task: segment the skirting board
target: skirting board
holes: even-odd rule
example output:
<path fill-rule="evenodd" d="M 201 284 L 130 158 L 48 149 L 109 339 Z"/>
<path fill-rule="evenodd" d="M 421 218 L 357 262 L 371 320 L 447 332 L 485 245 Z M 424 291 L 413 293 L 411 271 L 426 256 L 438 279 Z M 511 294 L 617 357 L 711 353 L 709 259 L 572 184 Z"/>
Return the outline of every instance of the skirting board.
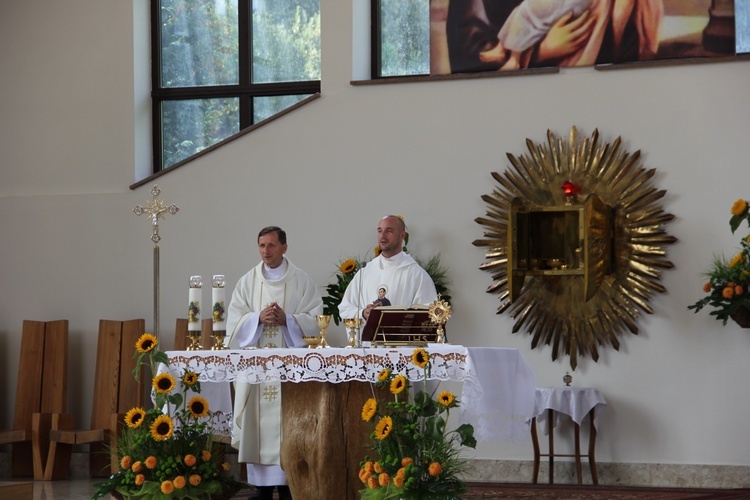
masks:
<path fill-rule="evenodd" d="M 597 462 L 597 471 L 600 485 L 611 485 L 708 488 L 750 488 L 750 466 L 685 464 L 615 463 Z M 523 461 L 476 459 L 471 461 L 465 480 L 472 482 L 530 482 L 533 470 L 533 461 Z M 555 484 L 576 484 L 574 461 L 559 459 L 555 463 Z M 73 452 L 71 463 L 71 478 L 86 478 L 88 473 L 88 453 Z M 0 452 L 0 478 L 4 481 L 14 481 L 10 476 L 10 452 Z M 539 483 L 545 483 L 548 478 L 548 463 L 543 459 L 540 464 Z M 232 472 L 239 476 L 239 467 L 236 462 L 237 454 L 228 453 L 226 459 L 232 466 Z M 584 484 L 592 484 L 587 462 L 584 458 L 582 466 Z"/>

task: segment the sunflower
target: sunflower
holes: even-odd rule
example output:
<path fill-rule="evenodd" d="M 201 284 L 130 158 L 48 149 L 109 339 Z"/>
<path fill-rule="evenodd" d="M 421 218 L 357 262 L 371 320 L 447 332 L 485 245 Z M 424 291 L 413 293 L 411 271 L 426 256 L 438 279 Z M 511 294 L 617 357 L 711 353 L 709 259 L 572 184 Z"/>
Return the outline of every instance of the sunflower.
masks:
<path fill-rule="evenodd" d="M 182 380 L 186 386 L 191 387 L 195 385 L 198 381 L 198 377 L 196 373 L 191 371 L 187 371 L 183 376 Z"/>
<path fill-rule="evenodd" d="M 150 426 L 150 433 L 152 438 L 157 441 L 163 441 L 170 438 L 173 434 L 174 426 L 172 419 L 167 415 L 159 415 Z M 147 467 L 148 465 L 148 458 L 147 460 Z"/>
<path fill-rule="evenodd" d="M 153 378 L 152 385 L 157 393 L 165 394 L 169 394 L 173 390 L 175 386 L 175 381 L 172 375 L 168 372 L 164 372 L 159 374 Z"/>
<path fill-rule="evenodd" d="M 385 416 L 379 420 L 376 426 L 375 431 L 375 437 L 381 441 L 385 439 L 390 433 L 392 429 L 393 425 L 392 420 L 390 416 Z"/>
<path fill-rule="evenodd" d="M 142 424 L 144 420 L 146 415 L 146 411 L 139 407 L 134 407 L 126 413 L 125 418 L 125 422 L 128 427 L 133 429 L 138 428 Z"/>
<path fill-rule="evenodd" d="M 414 351 L 411 358 L 414 365 L 422 369 L 426 367 L 429 362 L 429 356 L 425 350 L 421 348 L 414 349 Z"/>
<path fill-rule="evenodd" d="M 388 368 L 383 368 L 379 373 L 377 379 L 382 382 L 386 381 L 389 377 L 390 375 L 390 371 Z"/>
<path fill-rule="evenodd" d="M 747 208 L 747 202 L 743 199 L 738 199 L 733 205 L 731 210 L 731 214 L 735 216 L 739 216 L 743 214 Z"/>
<path fill-rule="evenodd" d="M 137 341 L 135 345 L 137 351 L 142 354 L 146 353 L 152 350 L 157 346 L 158 342 L 157 338 L 153 335 L 149 333 L 144 333 Z"/>
<path fill-rule="evenodd" d="M 731 268 L 744 263 L 744 256 L 742 252 L 740 252 L 731 259 L 729 263 L 729 267 Z"/>
<path fill-rule="evenodd" d="M 396 395 L 402 393 L 407 386 L 407 382 L 406 379 L 403 375 L 399 374 L 393 379 L 390 385 L 390 390 L 392 394 Z"/>
<path fill-rule="evenodd" d="M 442 391 L 439 395 L 437 399 L 438 402 L 445 407 L 449 407 L 453 404 L 454 400 L 454 396 L 451 392 L 447 391 Z"/>
<path fill-rule="evenodd" d="M 188 404 L 188 408 L 192 416 L 196 418 L 206 417 L 209 413 L 209 405 L 207 401 L 203 398 L 199 396 L 193 396 Z"/>
<path fill-rule="evenodd" d="M 375 247 L 374 248 L 374 253 L 375 257 L 377 257 L 381 254 L 382 250 L 379 245 Z"/>
<path fill-rule="evenodd" d="M 377 410 L 377 400 L 374 398 L 369 398 L 363 406 L 361 414 L 363 421 L 368 422 L 372 419 L 375 414 Z"/>
<path fill-rule="evenodd" d="M 349 274 L 353 272 L 356 268 L 357 264 L 355 260 L 350 258 L 351 259 L 347 259 L 340 264 L 339 269 L 341 273 L 345 274 Z"/>

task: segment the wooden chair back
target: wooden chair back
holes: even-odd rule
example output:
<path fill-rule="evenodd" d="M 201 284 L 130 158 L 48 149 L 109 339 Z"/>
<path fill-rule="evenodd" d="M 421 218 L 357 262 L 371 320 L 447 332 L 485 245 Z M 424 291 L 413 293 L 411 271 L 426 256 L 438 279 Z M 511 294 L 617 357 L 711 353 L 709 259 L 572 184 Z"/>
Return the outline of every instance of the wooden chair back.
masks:
<path fill-rule="evenodd" d="M 34 414 L 46 414 L 65 412 L 67 393 L 68 320 L 42 321 L 24 320 L 23 324 L 13 424 L 13 431 L 0 431 L 0 444 L 12 443 L 11 473 L 13 477 L 25 477 L 34 476 L 35 468 L 41 467 L 41 463 L 35 465 L 35 459 L 46 458 L 46 446 L 44 450 L 34 450 L 32 446 L 32 422 Z"/>
<path fill-rule="evenodd" d="M 134 354 L 137 341 L 145 331 L 145 322 L 142 318 L 124 321 L 103 320 L 99 322 L 99 327 L 90 430 L 71 430 L 70 420 L 60 422 L 58 428 L 50 431 L 50 438 L 52 442 L 45 469 L 44 478 L 48 480 L 65 478 L 68 474 L 72 445 L 81 444 L 89 444 L 89 472 L 92 477 L 105 477 L 111 474 L 111 461 L 110 446 L 114 443 L 113 415 L 123 414 L 135 406 L 143 406 L 145 381 L 140 376 L 140 382 L 136 381 L 133 375 L 136 361 Z"/>
<path fill-rule="evenodd" d="M 188 322 L 187 318 L 177 318 L 176 322 L 174 342 L 174 350 L 186 350 L 189 344 L 189 341 L 187 336 L 188 330 Z M 213 345 L 213 340 L 212 336 L 213 330 L 213 322 L 211 318 L 203 319 L 201 325 L 201 337 L 200 344 L 204 350 L 209 350 Z"/>

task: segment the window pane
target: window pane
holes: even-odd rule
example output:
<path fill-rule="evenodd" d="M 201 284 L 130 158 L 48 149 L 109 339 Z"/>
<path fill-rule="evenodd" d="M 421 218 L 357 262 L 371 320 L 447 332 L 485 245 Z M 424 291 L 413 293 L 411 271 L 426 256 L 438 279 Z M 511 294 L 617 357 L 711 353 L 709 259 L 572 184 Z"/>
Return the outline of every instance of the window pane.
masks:
<path fill-rule="evenodd" d="M 162 168 L 166 168 L 234 134 L 239 132 L 239 98 L 216 98 L 175 101 L 166 101 L 162 103 L 162 113 L 163 163 Z"/>
<path fill-rule="evenodd" d="M 429 4 L 429 0 L 380 0 L 381 38 L 381 76 L 419 75 L 430 73 Z"/>
<path fill-rule="evenodd" d="M 161 30 L 161 86 L 165 88 L 217 85 L 229 85 L 238 83 L 238 60 L 237 0 L 160 0 Z"/>
<path fill-rule="evenodd" d="M 252 83 L 267 83 L 314 80 L 320 80 L 320 0 L 254 0 L 252 20 Z"/>
<path fill-rule="evenodd" d="M 256 123 L 282 111 L 287 108 L 301 101 L 310 96 L 310 94 L 305 95 L 295 95 L 279 96 L 259 97 L 253 98 L 253 123 Z"/>

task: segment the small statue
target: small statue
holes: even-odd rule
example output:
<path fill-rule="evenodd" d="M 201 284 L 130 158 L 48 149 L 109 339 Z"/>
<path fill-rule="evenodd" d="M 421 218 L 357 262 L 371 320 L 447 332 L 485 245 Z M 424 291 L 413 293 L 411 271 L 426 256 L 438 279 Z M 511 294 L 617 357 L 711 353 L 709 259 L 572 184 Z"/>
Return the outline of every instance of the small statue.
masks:
<path fill-rule="evenodd" d="M 563 382 L 565 383 L 565 387 L 571 387 L 572 380 L 572 376 L 566 370 L 566 374 L 563 377 Z"/>

